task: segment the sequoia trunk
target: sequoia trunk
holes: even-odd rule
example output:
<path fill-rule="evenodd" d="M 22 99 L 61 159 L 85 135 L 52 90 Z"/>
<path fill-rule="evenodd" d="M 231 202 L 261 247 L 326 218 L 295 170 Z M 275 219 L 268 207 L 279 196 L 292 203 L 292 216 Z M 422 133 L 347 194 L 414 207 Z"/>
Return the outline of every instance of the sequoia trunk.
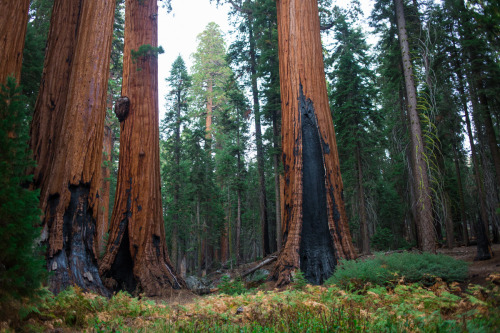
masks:
<path fill-rule="evenodd" d="M 284 210 L 282 223 L 283 237 L 283 246 L 272 274 L 279 286 L 289 283 L 295 271 L 299 269 L 305 274 L 306 279 L 315 284 L 323 283 L 333 272 L 340 258 L 352 259 L 356 257 L 348 227 L 342 191 L 343 187 L 340 172 L 335 134 L 328 102 L 320 36 L 320 27 L 317 0 L 277 0 L 278 18 L 279 50 L 282 109 L 282 140 L 284 176 L 284 192 L 282 197 Z"/>
<path fill-rule="evenodd" d="M 40 205 L 44 215 L 41 241 L 47 245 L 47 268 L 54 273 L 50 276 L 50 289 L 56 293 L 75 283 L 85 290 L 107 293 L 101 282 L 98 272 L 94 241 L 99 205 L 102 151 L 107 87 L 115 1 L 111 0 L 95 1 L 69 0 L 56 0 L 54 4 L 41 87 L 34 114 L 31 131 L 31 145 L 37 165 L 34 177 L 34 186 L 40 189 Z"/>
<path fill-rule="evenodd" d="M 141 45 L 157 46 L 157 0 L 126 0 L 125 21 L 125 43 L 124 48 L 122 97 L 117 108 L 120 114 L 120 151 L 117 187 L 107 250 L 100 267 L 100 272 L 107 286 L 115 290 L 124 289 L 130 292 L 143 292 L 149 296 L 163 295 L 172 288 L 177 289 L 185 286 L 184 281 L 176 275 L 168 257 L 162 211 L 160 188 L 159 147 L 159 124 L 157 66 L 157 54 L 145 53 L 132 60 L 132 50 L 138 50 Z"/>
<path fill-rule="evenodd" d="M 17 83 L 19 83 L 23 57 L 23 51 L 28 19 L 28 12 L 30 0 L 4 0 L 0 2 L 0 84 L 5 84 L 6 78 L 10 75 L 16 78 Z"/>

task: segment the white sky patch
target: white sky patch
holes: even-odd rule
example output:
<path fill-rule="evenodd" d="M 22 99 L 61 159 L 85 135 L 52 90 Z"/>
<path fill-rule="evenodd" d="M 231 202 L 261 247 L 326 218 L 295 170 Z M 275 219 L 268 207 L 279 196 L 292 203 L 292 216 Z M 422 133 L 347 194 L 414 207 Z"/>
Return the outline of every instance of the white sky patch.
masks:
<path fill-rule="evenodd" d="M 216 7 L 215 2 L 212 3 L 208 0 L 171 0 L 173 12 L 169 13 L 159 3 L 158 36 L 158 44 L 164 48 L 165 53 L 159 56 L 159 96 L 160 120 L 165 112 L 165 97 L 168 92 L 168 84 L 164 81 L 170 74 L 172 64 L 177 57 L 181 55 L 186 63 L 186 66 L 189 72 L 192 65 L 191 55 L 196 51 L 197 43 L 197 35 L 201 33 L 206 27 L 208 23 L 213 22 L 217 23 L 223 32 L 225 38 L 229 37 L 228 31 L 231 29 L 228 23 L 227 14 L 229 9 L 228 5 Z"/>

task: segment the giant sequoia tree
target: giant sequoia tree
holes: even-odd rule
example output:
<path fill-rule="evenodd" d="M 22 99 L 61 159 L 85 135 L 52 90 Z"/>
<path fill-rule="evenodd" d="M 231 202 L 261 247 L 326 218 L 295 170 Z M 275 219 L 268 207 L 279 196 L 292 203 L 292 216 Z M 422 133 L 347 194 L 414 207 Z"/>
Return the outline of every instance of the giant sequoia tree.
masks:
<path fill-rule="evenodd" d="M 100 267 L 100 271 L 109 287 L 115 290 L 124 289 L 133 292 L 143 291 L 148 296 L 161 295 L 172 288 L 178 289 L 186 285 L 182 279 L 178 278 L 170 262 L 165 241 L 165 231 L 163 220 L 160 188 L 158 99 L 157 24 L 157 0 L 127 0 L 125 4 L 125 44 L 124 48 L 122 97 L 116 107 L 116 112 L 120 122 L 120 151 L 117 187 L 107 250 Z"/>
<path fill-rule="evenodd" d="M 282 228 L 284 244 L 273 273 L 278 285 L 284 285 L 291 281 L 293 272 L 300 269 L 309 281 L 316 284 L 324 282 L 333 272 L 340 258 L 352 259 L 356 257 L 348 227 L 342 193 L 343 187 L 340 172 L 335 134 L 328 102 L 320 36 L 320 27 L 317 0 L 277 0 L 278 18 L 280 72 L 282 106 L 282 138 L 284 171 L 283 216 Z"/>
<path fill-rule="evenodd" d="M 43 221 L 42 241 L 47 245 L 47 267 L 54 274 L 50 276 L 52 290 L 57 292 L 73 283 L 85 289 L 105 292 L 98 273 L 94 241 L 98 204 L 103 131 L 109 62 L 115 1 L 56 0 L 54 4 L 41 87 L 34 113 L 31 130 L 31 148 L 38 164 L 34 172 L 34 186 L 40 189 L 40 206 L 44 214 Z"/>
<path fill-rule="evenodd" d="M 0 84 L 5 84 L 6 79 L 9 75 L 13 75 L 19 83 L 23 56 L 23 50 L 28 18 L 29 0 L 5 0 L 0 3 Z"/>

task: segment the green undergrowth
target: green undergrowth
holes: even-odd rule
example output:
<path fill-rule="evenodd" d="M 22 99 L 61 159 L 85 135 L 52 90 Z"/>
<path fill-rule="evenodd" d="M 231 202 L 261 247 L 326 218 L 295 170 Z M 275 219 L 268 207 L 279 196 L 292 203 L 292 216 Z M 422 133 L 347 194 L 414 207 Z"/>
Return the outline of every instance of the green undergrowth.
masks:
<path fill-rule="evenodd" d="M 467 277 L 468 267 L 468 263 L 445 255 L 440 254 L 436 255 L 428 253 L 417 254 L 405 252 L 406 253 L 396 253 L 388 255 L 378 254 L 373 259 L 357 260 L 344 260 L 340 262 L 331 278 L 327 280 L 326 285 L 334 284 L 346 288 L 357 289 L 368 284 L 387 286 L 392 286 L 404 282 L 413 283 L 417 282 L 427 286 L 434 284 L 439 280 L 447 282 L 463 282 Z"/>
<path fill-rule="evenodd" d="M 469 286 L 468 290 L 461 290 L 457 283 L 447 284 L 441 280 L 429 287 L 418 284 L 398 284 L 392 287 L 374 286 L 354 291 L 349 291 L 334 285 L 326 287 L 306 285 L 302 290 L 292 289 L 281 291 L 260 291 L 231 296 L 223 293 L 204 297 L 183 305 L 134 298 L 122 291 L 109 299 L 72 288 L 55 296 L 47 292 L 33 305 L 27 306 L 20 323 L 0 323 L 0 330 L 11 331 L 42 332 L 58 329 L 62 331 L 113 332 L 403 332 L 498 332 L 500 328 L 500 288 L 492 284 L 486 287 Z"/>

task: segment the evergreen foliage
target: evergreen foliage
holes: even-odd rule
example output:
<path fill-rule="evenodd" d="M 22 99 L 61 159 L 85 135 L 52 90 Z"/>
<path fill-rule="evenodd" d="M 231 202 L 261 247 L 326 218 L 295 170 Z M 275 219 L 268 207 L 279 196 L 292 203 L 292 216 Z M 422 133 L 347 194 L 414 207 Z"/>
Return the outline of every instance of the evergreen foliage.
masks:
<path fill-rule="evenodd" d="M 50 21 L 53 3 L 53 0 L 32 0 L 30 4 L 29 20 L 27 28 L 25 43 L 23 54 L 23 60 L 20 85 L 23 87 L 23 94 L 27 97 L 31 113 L 33 110 L 37 97 L 43 69 L 45 54 L 45 47 L 48 35 Z"/>
<path fill-rule="evenodd" d="M 388 255 L 381 254 L 377 254 L 374 259 L 342 261 L 331 278 L 325 284 L 334 284 L 347 288 L 361 288 L 368 283 L 384 286 L 393 286 L 403 281 L 406 283 L 421 283 L 425 285 L 432 285 L 439 279 L 447 282 L 451 282 L 455 281 L 462 282 L 467 278 L 468 266 L 466 262 L 452 258 L 443 254 L 436 255 L 425 252 L 421 254 L 405 252 L 407 253 L 396 253 Z"/>
<path fill-rule="evenodd" d="M 335 42 L 331 52 L 326 60 L 326 65 L 332 67 L 328 74 L 331 82 L 330 89 L 330 102 L 339 150 L 339 157 L 342 175 L 345 185 L 347 210 L 354 235 L 360 235 L 359 240 L 363 237 L 361 224 L 366 223 L 373 230 L 378 218 L 376 209 L 368 210 L 368 202 L 374 202 L 376 197 L 376 181 L 380 174 L 381 163 L 383 151 L 380 147 L 381 127 L 383 117 L 381 111 L 374 105 L 376 93 L 375 84 L 375 75 L 369 67 L 372 59 L 369 55 L 369 50 L 360 28 L 353 28 L 353 24 L 342 10 L 336 8 L 336 13 L 333 25 Z"/>
<path fill-rule="evenodd" d="M 27 114 L 27 100 L 21 93 L 21 88 L 16 87 L 15 79 L 9 77 L 6 85 L 1 85 L 0 96 L 0 304 L 10 297 L 30 296 L 39 288 L 45 276 L 44 261 L 34 241 L 40 236 L 40 229 L 36 227 L 39 222 L 41 212 L 38 208 L 38 193 L 27 188 L 32 176 L 27 175 L 27 169 L 34 166 L 27 144 L 28 140 L 29 118 Z M 0 308 L 0 313 L 8 310 Z"/>

